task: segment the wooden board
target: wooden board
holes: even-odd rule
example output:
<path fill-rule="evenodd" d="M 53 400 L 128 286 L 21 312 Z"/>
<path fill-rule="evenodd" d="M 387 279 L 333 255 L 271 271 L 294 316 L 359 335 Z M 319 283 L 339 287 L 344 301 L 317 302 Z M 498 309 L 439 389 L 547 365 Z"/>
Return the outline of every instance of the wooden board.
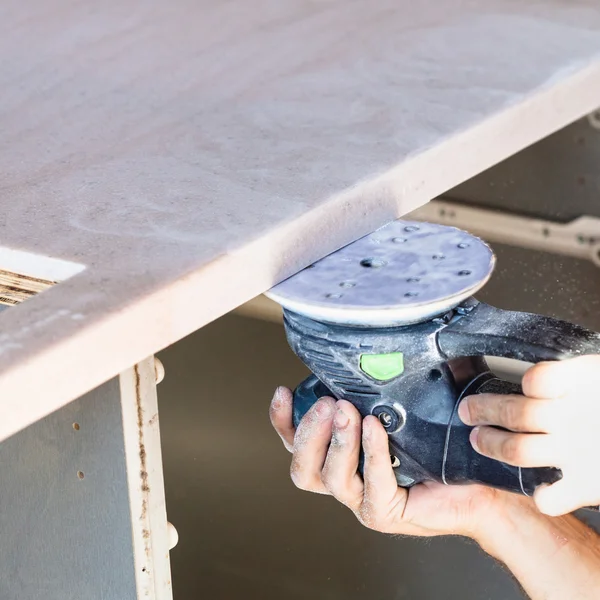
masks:
<path fill-rule="evenodd" d="M 0 476 L 3 483 L 0 498 L 0 599 L 7 600 L 39 599 L 52 600 L 172 600 L 169 552 L 154 370 L 154 362 L 151 357 L 0 444 Z"/>
<path fill-rule="evenodd" d="M 437 0 L 416 3 L 409 0 L 232 0 L 228 2 L 131 0 L 28 2 L 6 0 L 0 4 L 0 246 L 72 262 L 85 270 L 0 315 L 0 439 L 5 438 L 123 370 L 254 296 L 315 259 L 405 213 L 600 105 L 600 7 L 596 0 L 549 0 L 545 2 Z"/>

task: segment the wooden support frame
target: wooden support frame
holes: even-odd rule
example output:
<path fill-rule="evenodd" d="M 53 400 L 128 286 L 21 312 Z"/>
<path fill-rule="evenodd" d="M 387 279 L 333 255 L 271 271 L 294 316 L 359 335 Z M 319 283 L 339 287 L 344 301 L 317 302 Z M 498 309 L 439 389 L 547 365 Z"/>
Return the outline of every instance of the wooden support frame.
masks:
<path fill-rule="evenodd" d="M 154 360 L 149 358 L 56 412 L 0 444 L 0 598 L 7 600 L 43 598 L 48 600 L 172 600 L 169 554 L 169 544 L 162 470 Z"/>
<path fill-rule="evenodd" d="M 168 600 L 172 599 L 168 533 L 162 465 L 156 381 L 157 375 L 154 358 L 149 358 L 120 375 L 121 401 L 124 431 L 124 448 L 127 465 L 127 476 L 132 526 L 132 537 L 136 584 L 139 598 L 155 600 Z"/>

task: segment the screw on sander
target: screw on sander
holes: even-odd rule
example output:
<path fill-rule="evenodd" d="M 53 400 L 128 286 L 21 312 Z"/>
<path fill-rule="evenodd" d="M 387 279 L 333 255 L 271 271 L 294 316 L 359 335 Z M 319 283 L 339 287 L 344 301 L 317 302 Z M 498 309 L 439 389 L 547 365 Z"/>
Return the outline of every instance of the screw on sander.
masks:
<path fill-rule="evenodd" d="M 328 256 L 272 289 L 267 295 L 283 306 L 286 334 L 290 346 L 314 374 L 299 385 L 294 394 L 294 421 L 296 425 L 320 396 L 329 395 L 351 401 L 363 417 L 372 414 L 378 418 L 388 433 L 391 461 L 399 485 L 407 487 L 427 480 L 453 484 L 476 482 L 530 496 L 541 483 L 553 483 L 563 476 L 556 468 L 521 469 L 476 454 L 469 441 L 470 428 L 461 422 L 456 413 L 459 400 L 468 395 L 480 393 L 521 393 L 520 386 L 498 379 L 489 369 L 484 356 L 495 356 L 535 362 L 600 352 L 600 335 L 570 323 L 532 314 L 504 311 L 479 302 L 473 296 L 491 277 L 496 260 L 490 247 L 478 238 L 453 227 L 398 220 Z"/>
<path fill-rule="evenodd" d="M 392 433 L 398 431 L 405 424 L 405 418 L 401 411 L 397 410 L 390 406 L 384 405 L 373 407 L 371 414 L 377 417 L 388 433 Z"/>

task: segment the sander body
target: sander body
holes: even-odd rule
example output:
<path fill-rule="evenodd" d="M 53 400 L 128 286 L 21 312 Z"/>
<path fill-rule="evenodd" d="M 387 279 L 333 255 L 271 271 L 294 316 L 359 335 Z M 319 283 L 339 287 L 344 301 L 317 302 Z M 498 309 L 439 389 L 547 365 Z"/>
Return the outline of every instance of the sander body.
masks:
<path fill-rule="evenodd" d="M 391 463 L 399 486 L 408 487 L 428 480 L 449 484 L 478 483 L 530 496 L 539 484 L 556 482 L 562 475 L 552 464 L 541 468 L 519 468 L 482 456 L 473 449 L 468 439 L 471 429 L 457 417 L 459 400 L 474 393 L 521 394 L 521 386 L 498 378 L 489 368 L 485 356 L 510 358 L 531 363 L 564 359 L 584 354 L 600 354 L 600 334 L 574 324 L 540 315 L 502 310 L 476 300 L 473 295 L 490 279 L 495 263 L 494 253 L 484 242 L 465 232 L 451 227 L 398 220 L 332 254 L 273 288 L 267 295 L 283 306 L 286 336 L 293 351 L 313 373 L 294 392 L 294 422 L 295 426 L 321 396 L 350 400 L 363 416 L 376 415 L 388 432 Z"/>

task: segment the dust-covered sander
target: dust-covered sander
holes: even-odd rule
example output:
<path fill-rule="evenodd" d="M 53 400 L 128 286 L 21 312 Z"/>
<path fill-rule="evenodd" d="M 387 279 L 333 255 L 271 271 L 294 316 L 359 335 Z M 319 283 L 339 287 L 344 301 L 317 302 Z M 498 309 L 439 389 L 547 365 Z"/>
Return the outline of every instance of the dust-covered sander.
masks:
<path fill-rule="evenodd" d="M 407 487 L 429 480 L 452 484 L 476 482 L 530 496 L 539 484 L 552 483 L 561 478 L 561 471 L 552 467 L 520 469 L 482 456 L 474 451 L 469 441 L 470 428 L 457 417 L 458 402 L 467 395 L 486 393 L 506 394 L 522 392 L 518 385 L 499 379 L 489 368 L 484 356 L 506 357 L 532 363 L 600 352 L 600 335 L 576 325 L 539 315 L 506 311 L 481 303 L 471 297 L 490 279 L 495 263 L 494 253 L 483 241 L 454 227 L 397 220 L 313 264 L 272 289 L 267 295 L 283 306 L 287 338 L 293 350 L 314 374 L 294 391 L 294 416 L 295 426 L 318 398 L 328 396 L 351 401 L 363 416 L 376 415 L 389 433 L 390 456 L 399 486 Z"/>

